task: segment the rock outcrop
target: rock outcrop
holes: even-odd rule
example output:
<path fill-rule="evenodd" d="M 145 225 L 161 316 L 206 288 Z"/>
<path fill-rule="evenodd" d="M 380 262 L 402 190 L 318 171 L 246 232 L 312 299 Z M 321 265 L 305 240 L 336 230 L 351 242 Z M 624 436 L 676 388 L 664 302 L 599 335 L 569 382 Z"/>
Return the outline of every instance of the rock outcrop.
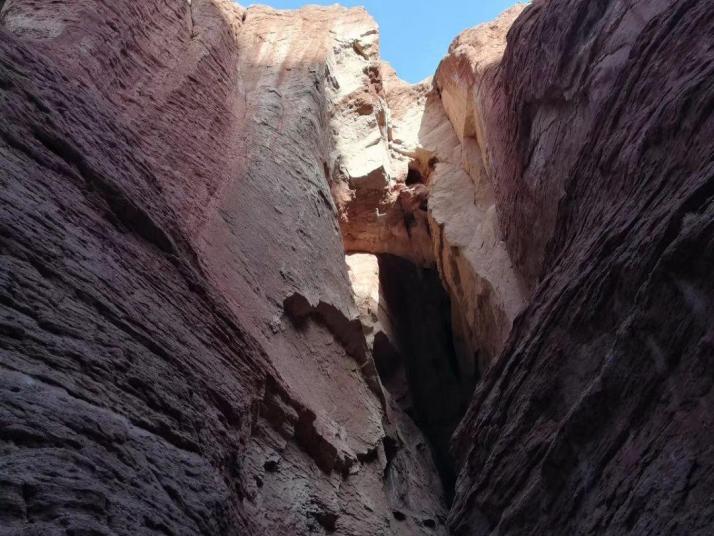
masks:
<path fill-rule="evenodd" d="M 453 59 L 450 55 L 442 64 L 434 84 L 431 79 L 415 85 L 404 84 L 389 65 L 382 63 L 376 71 L 375 93 L 353 92 L 346 101 L 352 118 L 361 99 L 372 99 L 365 110 L 381 110 L 377 115 L 358 116 L 359 120 L 348 121 L 343 110 L 334 129 L 339 133 L 338 139 L 357 154 L 368 155 L 364 159 L 356 158 L 353 167 L 342 165 L 341 174 L 333 173 L 333 190 L 347 250 L 400 256 L 424 267 L 437 267 L 452 304 L 453 332 L 463 392 L 469 397 L 477 378 L 498 356 L 510 331 L 513 320 L 526 304 L 526 288 L 513 265 L 499 229 L 494 188 L 484 162 L 486 151 L 479 148 L 475 131 L 459 132 L 456 118 L 461 111 L 443 88 Z M 506 32 L 522 5 L 510 10 L 495 24 L 473 30 L 473 35 L 480 36 L 490 43 L 488 67 L 495 67 L 504 48 Z M 453 75 L 464 108 L 480 79 L 480 71 L 469 78 Z M 471 107 L 472 123 L 481 116 Z M 471 56 L 462 61 L 470 64 Z"/>
<path fill-rule="evenodd" d="M 0 419 L 0 517 L 7 530 L 25 533 L 309 534 L 439 534 L 445 514 L 439 479 L 428 452 L 413 452 L 392 432 L 396 421 L 414 438 L 422 434 L 397 408 L 388 412 L 357 316 L 344 260 L 344 249 L 325 171 L 335 143 L 331 125 L 330 69 L 347 79 L 371 45 L 376 50 L 377 28 L 366 12 L 335 7 L 282 12 L 260 7 L 244 9 L 226 0 L 121 2 L 94 0 L 60 3 L 12 0 L 3 7 L 0 29 L 0 154 L 1 328 Z"/>
<path fill-rule="evenodd" d="M 5 0 L 0 10 L 0 534 L 347 534 L 351 535 L 480 534 L 709 534 L 714 523 L 713 379 L 714 315 L 714 14 L 706 0 L 536 0 L 457 37 L 432 80 L 406 85 L 380 57 L 378 27 L 363 9 L 311 7 L 293 11 L 241 7 L 229 0 L 82 0 L 70 1 Z"/>
<path fill-rule="evenodd" d="M 710 534 L 714 523 L 714 457 L 711 422 L 714 289 L 712 275 L 714 264 L 714 14 L 708 1 L 607 2 L 553 0 L 532 2 L 510 29 L 505 57 L 488 83 L 494 97 L 484 121 L 500 223 L 514 262 L 533 292 L 530 305 L 517 319 L 503 354 L 476 390 L 472 405 L 456 436 L 455 448 L 461 469 L 449 522 L 455 534 Z"/>

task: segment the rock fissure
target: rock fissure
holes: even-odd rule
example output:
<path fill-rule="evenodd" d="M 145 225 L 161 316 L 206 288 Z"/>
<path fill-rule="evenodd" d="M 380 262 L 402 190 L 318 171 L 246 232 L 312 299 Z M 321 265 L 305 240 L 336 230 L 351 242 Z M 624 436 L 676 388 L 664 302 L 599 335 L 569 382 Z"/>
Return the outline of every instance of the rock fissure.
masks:
<path fill-rule="evenodd" d="M 713 11 L 708 0 L 534 0 L 456 37 L 432 79 L 408 85 L 380 58 L 378 25 L 362 8 L 308 6 L 292 12 L 219 0 L 72 1 L 0 0 L 0 403 L 0 525 L 11 534 L 330 534 L 368 536 L 683 534 L 709 536 L 714 525 L 714 458 L 711 427 L 714 283 Z"/>

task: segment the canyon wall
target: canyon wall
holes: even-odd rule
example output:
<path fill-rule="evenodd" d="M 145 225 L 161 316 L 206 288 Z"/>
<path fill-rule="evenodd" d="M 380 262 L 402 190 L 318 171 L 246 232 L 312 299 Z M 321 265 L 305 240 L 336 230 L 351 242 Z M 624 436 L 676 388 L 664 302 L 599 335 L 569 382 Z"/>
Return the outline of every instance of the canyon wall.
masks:
<path fill-rule="evenodd" d="M 714 352 L 714 278 L 714 14 L 708 1 L 620 1 L 554 0 L 533 2 L 513 24 L 502 63 L 490 72 L 483 88 L 491 103 L 482 119 L 503 235 L 516 266 L 533 298 L 515 322 L 502 355 L 479 386 L 454 441 L 460 472 L 449 524 L 456 534 L 710 534 L 714 525 L 714 481 L 712 359 Z"/>
<path fill-rule="evenodd" d="M 293 12 L 240 6 L 228 0 L 68 1 L 8 0 L 0 3 L 0 482 L 0 534 L 381 534 L 709 534 L 713 523 L 712 399 L 714 223 L 714 17 L 706 0 L 535 0 L 457 37 L 432 80 L 406 85 L 379 56 L 379 28 L 363 9 L 307 7 Z"/>
<path fill-rule="evenodd" d="M 362 87 L 378 57 L 376 24 L 364 11 L 333 7 L 281 13 L 267 8 L 244 9 L 226 0 L 182 0 L 53 2 L 12 0 L 4 4 L 0 25 L 0 152 L 1 344 L 0 405 L 0 523 L 12 533 L 175 534 L 441 534 L 445 508 L 439 477 L 422 434 L 398 406 L 388 406 L 358 321 L 327 173 L 339 136 L 332 131 L 333 87 Z"/>
<path fill-rule="evenodd" d="M 343 110 L 338 119 L 339 138 L 349 149 L 337 153 L 342 158 L 334 166 L 342 171 L 333 175 L 333 191 L 347 251 L 397 255 L 423 267 L 436 267 L 450 298 L 454 345 L 458 360 L 458 374 L 462 396 L 468 399 L 479 376 L 499 355 L 516 316 L 525 306 L 527 295 L 526 288 L 511 260 L 499 228 L 494 185 L 485 163 L 486 148 L 480 148 L 474 129 L 466 131 L 457 123 L 470 106 L 472 116 L 478 115 L 472 109 L 470 94 L 482 75 L 481 68 L 470 61 L 483 62 L 483 70 L 496 66 L 503 52 L 508 28 L 524 6 L 520 5 L 507 11 L 496 22 L 472 31 L 486 44 L 472 55 L 461 59 L 460 67 L 471 69 L 471 76 L 446 70 L 457 61 L 455 53 L 445 59 L 435 78 L 413 85 L 401 81 L 387 63 L 380 64 L 373 95 L 378 99 L 380 110 L 376 117 L 348 121 Z M 366 93 L 360 89 L 341 102 L 342 108 L 359 109 L 371 112 L 373 107 L 361 105 Z M 359 155 L 353 158 L 359 165 L 347 166 L 341 156 L 346 153 Z M 448 79 L 456 95 L 451 98 L 442 81 Z"/>

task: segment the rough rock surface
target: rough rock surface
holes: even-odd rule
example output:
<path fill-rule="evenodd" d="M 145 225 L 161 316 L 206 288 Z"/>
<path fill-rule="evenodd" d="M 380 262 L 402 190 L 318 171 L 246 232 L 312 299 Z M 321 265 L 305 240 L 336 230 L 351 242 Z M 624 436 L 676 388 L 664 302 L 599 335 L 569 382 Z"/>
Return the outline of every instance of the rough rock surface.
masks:
<path fill-rule="evenodd" d="M 499 355 L 511 330 L 512 322 L 527 302 L 527 288 L 515 267 L 501 234 L 489 143 L 483 118 L 492 106 L 490 95 L 491 74 L 498 66 L 506 46 L 506 34 L 516 18 L 525 7 L 521 4 L 510 8 L 495 20 L 466 31 L 454 41 L 436 73 L 434 83 L 439 102 L 428 106 L 423 127 L 427 144 L 439 146 L 439 155 L 451 148 L 452 153 L 434 176 L 430 204 L 434 243 L 439 269 L 453 302 L 452 313 L 458 345 L 457 350 L 463 362 L 472 359 L 472 373 L 476 375 L 487 368 Z M 432 125 L 444 123 L 444 115 L 448 116 L 453 132 Z M 429 134 L 441 130 L 437 136 Z"/>
<path fill-rule="evenodd" d="M 11 0 L 4 5 L 0 22 L 0 205 L 0 475 L 0 519 L 8 533 L 179 534 L 439 534 L 444 514 L 438 477 L 429 458 L 392 438 L 395 421 L 411 427 L 412 439 L 421 435 L 405 415 L 386 407 L 352 299 L 343 248 L 325 170 L 336 143 L 330 121 L 332 99 L 325 85 L 329 69 L 349 71 L 350 62 L 376 39 L 375 24 L 363 10 L 310 8 L 295 12 L 240 8 L 228 0 L 56 1 Z"/>
<path fill-rule="evenodd" d="M 408 260 L 391 255 L 350 254 L 347 259 L 361 321 L 389 402 L 407 414 L 424 434 L 428 443 L 417 437 L 408 444 L 416 444 L 419 450 L 430 454 L 440 473 L 447 495 L 451 493 L 455 477 L 449 453 L 449 441 L 470 400 L 471 392 L 464 390 L 453 344 L 449 299 L 435 268 L 421 267 Z M 399 433 L 400 437 L 409 438 L 408 431 Z"/>
<path fill-rule="evenodd" d="M 502 92 L 485 121 L 496 177 L 498 206 L 508 245 L 534 292 L 531 304 L 517 319 L 503 354 L 479 387 L 454 444 L 462 466 L 449 522 L 455 534 L 711 534 L 714 521 L 713 375 L 714 333 L 714 93 L 714 13 L 708 0 L 623 1 L 553 0 L 533 2 L 515 22 L 495 84 Z"/>
<path fill-rule="evenodd" d="M 453 367 L 448 299 L 435 271 L 419 267 L 410 261 L 391 255 L 351 254 L 346 256 L 356 303 L 360 312 L 360 319 L 382 383 L 393 426 L 387 444 L 389 479 L 414 479 L 415 484 L 394 486 L 394 490 L 417 489 L 424 485 L 434 490 L 445 488 L 448 495 L 453 488 L 453 465 L 449 457 L 448 442 L 465 409 L 467 399 L 461 398 L 456 371 Z M 423 460 L 420 466 L 410 466 L 410 457 Z M 445 520 L 425 519 L 423 523 L 435 525 Z M 442 480 L 433 477 L 437 469 Z"/>
<path fill-rule="evenodd" d="M 471 137 L 460 140 L 443 104 L 443 96 L 430 80 L 412 87 L 401 81 L 389 70 L 385 69 L 384 83 L 390 109 L 393 137 L 393 153 L 400 155 L 412 155 L 418 168 L 422 169 L 426 184 L 427 224 L 434 260 L 450 298 L 455 348 L 458 358 L 462 388 L 469 396 L 478 377 L 498 356 L 510 331 L 513 320 L 525 305 L 525 293 L 500 235 L 493 187 L 483 165 L 475 138 Z M 491 38 L 496 42 L 505 43 L 507 24 L 503 23 Z M 485 28 L 476 28 L 476 35 L 482 34 Z"/>
<path fill-rule="evenodd" d="M 343 534 L 356 535 L 471 534 L 708 534 L 714 524 L 713 375 L 714 315 L 714 17 L 709 0 L 537 0 L 457 37 L 433 79 L 410 87 L 380 60 L 378 27 L 363 9 L 309 7 L 293 12 L 241 7 L 229 0 L 0 0 L 0 534 Z M 452 468 L 445 445 L 470 401 L 451 446 L 457 466 Z"/>
<path fill-rule="evenodd" d="M 385 78 L 396 77 L 390 67 L 380 61 L 378 47 L 371 44 L 367 47 L 358 47 L 360 69 L 349 69 L 341 76 L 343 70 L 334 68 L 328 87 L 333 105 L 331 113 L 335 144 L 330 166 L 327 173 L 338 212 L 345 248 L 348 252 L 366 252 L 374 254 L 393 254 L 409 259 L 419 265 L 428 266 L 434 263 L 432 242 L 426 212 L 426 179 L 431 166 L 426 152 L 418 152 L 417 147 L 403 148 L 395 135 L 391 106 L 385 87 Z M 406 105 L 415 104 L 411 99 Z"/>
<path fill-rule="evenodd" d="M 347 252 L 398 255 L 426 268 L 436 265 L 451 300 L 454 338 L 463 393 L 470 395 L 477 378 L 500 354 L 514 319 L 526 304 L 526 288 L 512 262 L 499 229 L 494 188 L 486 168 L 486 149 L 473 126 L 482 115 L 471 99 L 485 73 L 497 65 L 505 47 L 507 30 L 524 6 L 515 6 L 494 23 L 468 31 L 469 54 L 457 39 L 439 70 L 435 84 L 429 79 L 413 86 L 400 81 L 391 66 L 380 61 L 374 38 L 355 48 L 349 35 L 344 36 L 342 50 L 349 50 L 349 60 L 331 68 L 328 89 L 332 102 L 331 123 L 336 141 L 327 170 Z M 458 118 L 468 115 L 469 128 L 465 131 Z"/>

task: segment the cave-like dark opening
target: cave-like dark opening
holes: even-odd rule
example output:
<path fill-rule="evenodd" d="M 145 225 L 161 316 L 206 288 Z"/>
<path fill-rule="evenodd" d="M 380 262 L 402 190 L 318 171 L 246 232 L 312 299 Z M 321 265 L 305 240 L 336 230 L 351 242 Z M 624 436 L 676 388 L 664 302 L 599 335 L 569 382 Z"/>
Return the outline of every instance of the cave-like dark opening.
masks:
<path fill-rule="evenodd" d="M 405 182 L 406 186 L 412 186 L 418 184 L 425 184 L 425 179 L 421 172 L 413 167 L 408 170 L 408 173 Z"/>
<path fill-rule="evenodd" d="M 454 466 L 449 451 L 450 438 L 464 413 L 468 402 L 464 394 L 453 343 L 449 298 L 435 269 L 422 268 L 402 258 L 390 255 L 380 255 L 379 260 L 380 285 L 391 317 L 400 352 L 398 356 L 386 345 L 389 351 L 381 352 L 375 343 L 375 361 L 385 386 L 399 396 L 397 401 L 423 432 L 429 441 L 434 462 L 441 476 L 447 501 L 451 502 L 455 480 Z M 395 378 L 406 378 L 407 385 L 395 385 Z"/>

